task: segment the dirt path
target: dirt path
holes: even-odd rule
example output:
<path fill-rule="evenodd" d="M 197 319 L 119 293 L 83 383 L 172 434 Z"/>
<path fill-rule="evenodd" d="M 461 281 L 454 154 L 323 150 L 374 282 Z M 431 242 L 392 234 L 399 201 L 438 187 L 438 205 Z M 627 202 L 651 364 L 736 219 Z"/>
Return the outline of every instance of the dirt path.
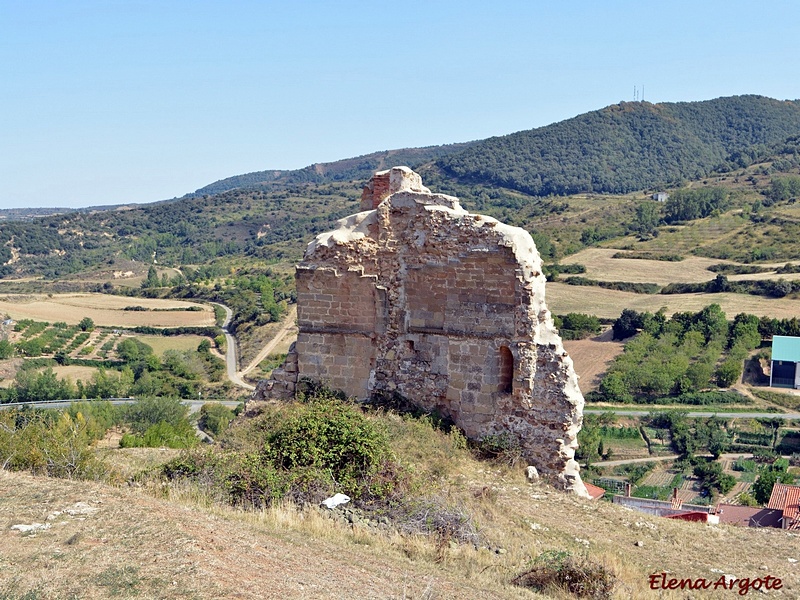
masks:
<path fill-rule="evenodd" d="M 297 310 L 296 305 L 292 305 L 281 327 L 271 341 L 267 343 L 247 367 L 240 371 L 238 375 L 245 375 L 261 363 L 288 334 L 296 325 Z"/>

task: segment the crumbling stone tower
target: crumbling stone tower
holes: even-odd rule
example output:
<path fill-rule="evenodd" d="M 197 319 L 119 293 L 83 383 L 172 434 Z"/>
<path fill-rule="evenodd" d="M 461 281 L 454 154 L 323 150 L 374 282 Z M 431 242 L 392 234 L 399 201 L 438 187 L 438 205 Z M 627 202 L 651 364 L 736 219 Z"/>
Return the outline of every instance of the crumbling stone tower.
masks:
<path fill-rule="evenodd" d="M 429 192 L 418 175 L 404 166 L 375 174 L 362 195 L 361 212 L 341 220 L 335 230 L 318 236 L 309 246 L 296 272 L 299 336 L 286 364 L 258 388 L 256 395 L 289 396 L 300 379 L 318 380 L 361 400 L 377 392 L 397 393 L 425 409 L 436 410 L 453 420 L 472 439 L 503 433 L 519 438 L 526 459 L 558 487 L 586 495 L 574 456 L 584 403 L 570 357 L 566 354 L 544 300 L 545 282 L 538 253 L 529 233 L 486 216 L 467 213 L 454 197 Z"/>

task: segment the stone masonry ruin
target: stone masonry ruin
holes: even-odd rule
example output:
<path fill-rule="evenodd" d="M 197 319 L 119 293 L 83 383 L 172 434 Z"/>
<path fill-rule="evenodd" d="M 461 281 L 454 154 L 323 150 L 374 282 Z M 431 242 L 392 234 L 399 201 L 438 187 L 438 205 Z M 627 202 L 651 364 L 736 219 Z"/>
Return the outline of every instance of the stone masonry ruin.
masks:
<path fill-rule="evenodd" d="M 420 176 L 404 166 L 377 173 L 363 190 L 360 212 L 339 221 L 336 229 L 311 241 L 296 272 L 299 335 L 284 365 L 274 371 L 271 379 L 260 383 L 254 397 L 291 397 L 299 380 L 317 381 L 362 400 L 378 393 L 397 394 L 428 411 L 437 411 L 454 422 L 471 439 L 504 434 L 519 438 L 525 460 L 558 487 L 586 496 L 574 456 L 584 403 L 570 357 L 566 353 L 545 303 L 545 279 L 534 243 L 528 232 L 464 210 L 455 197 L 432 193 L 422 185 Z"/>

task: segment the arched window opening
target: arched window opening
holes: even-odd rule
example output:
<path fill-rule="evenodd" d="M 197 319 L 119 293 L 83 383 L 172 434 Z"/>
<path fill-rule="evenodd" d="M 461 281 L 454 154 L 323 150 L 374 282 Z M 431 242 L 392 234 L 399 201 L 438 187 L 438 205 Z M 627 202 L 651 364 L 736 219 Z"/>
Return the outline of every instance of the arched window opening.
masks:
<path fill-rule="evenodd" d="M 499 357 L 500 361 L 499 370 L 499 391 L 508 394 L 512 393 L 513 387 L 514 359 L 512 352 L 507 346 L 501 346 L 499 349 Z"/>

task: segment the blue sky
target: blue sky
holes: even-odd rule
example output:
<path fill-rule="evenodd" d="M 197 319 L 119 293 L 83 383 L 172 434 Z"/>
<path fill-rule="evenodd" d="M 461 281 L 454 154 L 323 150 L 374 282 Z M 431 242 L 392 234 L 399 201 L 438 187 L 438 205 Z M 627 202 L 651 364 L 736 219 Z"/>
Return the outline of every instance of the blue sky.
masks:
<path fill-rule="evenodd" d="M 538 127 L 634 97 L 634 85 L 652 102 L 701 100 L 737 94 L 759 94 L 782 99 L 800 99 L 800 2 L 702 1 L 687 2 L 570 1 L 409 1 L 391 4 L 352 1 L 318 2 L 139 0 L 0 0 L 0 208 L 44 206 L 81 206 L 153 201 L 179 196 L 221 178 L 257 170 L 290 169 L 386 149 L 467 141 Z"/>

